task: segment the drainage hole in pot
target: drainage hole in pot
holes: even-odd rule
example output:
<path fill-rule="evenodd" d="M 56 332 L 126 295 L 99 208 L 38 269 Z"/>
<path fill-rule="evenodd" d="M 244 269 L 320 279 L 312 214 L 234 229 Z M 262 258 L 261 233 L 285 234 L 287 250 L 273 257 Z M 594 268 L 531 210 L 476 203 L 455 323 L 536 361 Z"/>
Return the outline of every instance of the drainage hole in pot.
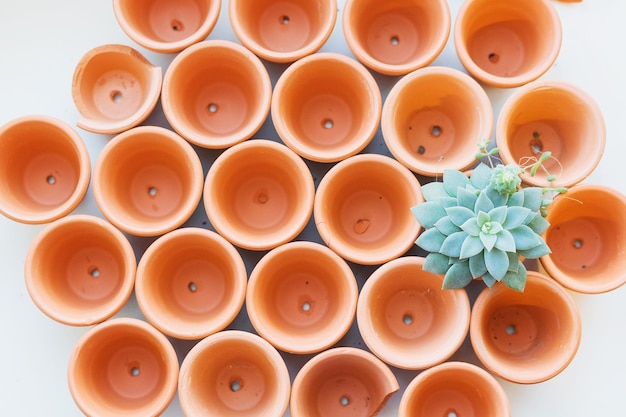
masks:
<path fill-rule="evenodd" d="M 425 147 L 421 145 L 420 145 L 417 150 L 417 153 L 421 155 L 423 155 L 425 152 Z"/>
<path fill-rule="evenodd" d="M 532 135 L 533 137 L 529 144 L 531 149 L 534 154 L 538 154 L 542 152 L 543 150 L 543 144 L 540 138 L 540 136 L 539 132 L 535 131 L 534 131 Z"/>
<path fill-rule="evenodd" d="M 511 324 L 506 326 L 505 330 L 508 335 L 512 335 L 516 334 L 517 330 L 515 325 Z"/>
<path fill-rule="evenodd" d="M 53 175 L 48 175 L 46 178 L 46 182 L 51 185 L 54 185 L 56 182 L 56 177 Z"/>
<path fill-rule="evenodd" d="M 218 110 L 218 105 L 214 103 L 210 103 L 207 107 L 208 111 L 211 113 L 216 113 Z"/>
<path fill-rule="evenodd" d="M 88 271 L 89 275 L 94 278 L 99 278 L 101 273 L 100 274 L 100 270 L 96 267 L 91 267 Z"/>
<path fill-rule="evenodd" d="M 242 387 L 242 383 L 238 380 L 236 379 L 230 382 L 230 388 L 232 392 L 236 392 L 240 390 Z"/>
<path fill-rule="evenodd" d="M 413 317 L 412 315 L 407 313 L 403 315 L 402 320 L 405 325 L 411 325 L 413 322 Z"/>
<path fill-rule="evenodd" d="M 340 404 L 343 406 L 348 406 L 350 403 L 350 398 L 348 396 L 344 395 L 341 397 L 340 398 Z"/>
<path fill-rule="evenodd" d="M 261 191 L 254 197 L 254 201 L 259 204 L 264 204 L 268 202 L 269 201 L 269 197 L 265 191 Z"/>
<path fill-rule="evenodd" d="M 284 25 L 286 25 L 290 23 L 290 19 L 289 16 L 285 15 L 283 15 L 279 18 L 279 22 Z"/>
<path fill-rule="evenodd" d="M 135 366 L 130 369 L 130 375 L 134 377 L 136 377 L 140 375 L 140 371 L 139 367 Z"/>
<path fill-rule="evenodd" d="M 493 52 L 488 55 L 488 60 L 493 63 L 497 63 L 499 60 L 499 55 Z"/>
<path fill-rule="evenodd" d="M 358 234 L 362 234 L 366 232 L 368 229 L 370 225 L 370 220 L 368 219 L 358 219 L 354 225 L 354 232 Z"/>
<path fill-rule="evenodd" d="M 334 124 L 332 120 L 330 119 L 326 119 L 322 121 L 322 124 L 323 128 L 328 129 L 330 129 L 334 127 Z"/>
<path fill-rule="evenodd" d="M 442 129 L 439 125 L 435 125 L 431 127 L 431 132 L 430 132 L 433 137 L 439 137 L 442 133 Z"/>
<path fill-rule="evenodd" d="M 122 94 L 119 90 L 115 90 L 111 92 L 110 97 L 112 101 L 116 103 L 120 103 L 122 100 Z"/>
<path fill-rule="evenodd" d="M 390 38 L 390 42 L 392 46 L 395 46 L 399 44 L 399 37 L 396 35 L 395 35 Z"/>
<path fill-rule="evenodd" d="M 582 247 L 583 245 L 583 241 L 580 239 L 575 239 L 573 242 L 573 246 L 577 249 L 583 248 Z"/>
<path fill-rule="evenodd" d="M 171 22 L 171 27 L 173 31 L 182 31 L 184 28 L 182 22 L 176 19 L 173 19 Z"/>
<path fill-rule="evenodd" d="M 188 284 L 188 288 L 190 292 L 196 292 L 197 290 L 197 284 L 194 282 L 189 282 Z"/>
<path fill-rule="evenodd" d="M 156 196 L 157 192 L 157 191 L 156 187 L 152 186 L 148 187 L 148 192 L 149 196 L 153 197 Z"/>
<path fill-rule="evenodd" d="M 455 410 L 451 410 L 447 412 L 444 417 L 458 417 L 458 415 Z"/>
<path fill-rule="evenodd" d="M 301 310 L 304 312 L 309 312 L 311 310 L 312 306 L 310 302 L 306 301 L 301 305 Z"/>

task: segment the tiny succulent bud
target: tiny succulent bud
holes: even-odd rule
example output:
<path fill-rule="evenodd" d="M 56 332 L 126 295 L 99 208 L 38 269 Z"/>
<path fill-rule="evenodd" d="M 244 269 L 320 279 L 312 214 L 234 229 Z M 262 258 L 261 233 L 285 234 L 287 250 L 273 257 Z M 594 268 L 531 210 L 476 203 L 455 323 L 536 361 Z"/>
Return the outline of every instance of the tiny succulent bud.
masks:
<path fill-rule="evenodd" d="M 510 164 L 508 165 L 504 165 L 498 164 L 492 171 L 490 181 L 490 186 L 501 194 L 510 196 L 518 190 L 521 184 L 521 180 L 520 175 L 522 171 L 519 166 Z"/>

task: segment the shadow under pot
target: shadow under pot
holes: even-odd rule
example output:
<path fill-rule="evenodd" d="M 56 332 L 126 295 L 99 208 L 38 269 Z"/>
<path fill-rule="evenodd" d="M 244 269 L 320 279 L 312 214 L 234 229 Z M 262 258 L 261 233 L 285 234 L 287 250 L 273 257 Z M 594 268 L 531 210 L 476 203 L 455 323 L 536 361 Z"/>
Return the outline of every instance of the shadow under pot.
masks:
<path fill-rule="evenodd" d="M 170 232 L 154 241 L 144 253 L 138 265 L 135 292 L 138 304 L 145 317 L 157 328 L 166 334 L 181 339 L 200 339 L 223 329 L 237 316 L 244 302 L 247 282 L 247 274 L 243 260 L 235 248 L 217 233 L 201 228 L 186 227 Z"/>
<path fill-rule="evenodd" d="M 229 0 L 229 13 L 230 23 L 234 33 L 242 44 L 260 57 L 269 61 L 284 63 L 292 62 L 318 51 L 330 36 L 335 24 L 338 9 L 336 0 Z"/>
<path fill-rule="evenodd" d="M 161 92 L 162 80 L 162 68 L 153 65 L 137 51 L 125 45 L 104 45 L 95 48 L 86 53 L 76 66 L 72 81 L 72 98 L 82 117 L 77 123 L 78 127 L 91 132 L 106 134 L 117 134 L 136 126 L 145 120 L 155 108 Z"/>
<path fill-rule="evenodd" d="M 286 364 L 275 348 L 259 336 L 239 330 L 227 330 L 208 336 L 193 347 L 182 362 L 178 388 L 181 409 L 186 417 L 282 417 L 287 408 L 290 394 L 290 378 Z"/>
<path fill-rule="evenodd" d="M 120 134 L 107 143 L 100 153 L 95 165 L 93 179 L 93 192 L 96 203 L 106 218 L 123 231 L 137 236 L 157 236 L 173 230 L 183 224 L 195 210 L 201 197 L 203 184 L 203 173 L 201 163 L 198 156 L 190 144 L 170 130 L 160 127 L 140 126 Z"/>
<path fill-rule="evenodd" d="M 214 161 L 207 174 L 204 191 L 204 204 L 207 215 L 211 223 L 219 233 L 232 243 L 242 248 L 252 250 L 268 250 L 292 240 L 304 229 L 311 215 L 315 191 L 312 175 L 304 161 L 286 146 L 272 141 L 261 139 L 254 139 L 236 145 L 226 150 Z"/>
<path fill-rule="evenodd" d="M 348 260 L 360 264 L 368 265 L 381 264 L 402 255 L 412 246 L 420 231 L 420 227 L 408 208 L 423 201 L 420 185 L 414 174 L 394 159 L 386 156 L 374 154 L 360 154 L 339 162 L 328 171 L 319 183 L 314 204 L 314 218 L 317 229 L 324 242 L 339 255 Z"/>
<path fill-rule="evenodd" d="M 251 273 L 246 300 L 246 308 L 251 322 L 257 332 L 276 347 L 287 352 L 301 354 L 318 352 L 329 347 L 338 341 L 349 329 L 353 321 L 356 308 L 358 292 L 356 281 L 352 271 L 344 260 L 325 246 L 316 243 L 303 241 L 288 243 L 274 249 L 262 258 Z"/>
<path fill-rule="evenodd" d="M 81 337 L 75 346 L 69 361 L 68 374 L 68 382 L 71 394 L 76 404 L 84 414 L 90 417 L 139 416 L 157 416 L 165 411 L 173 399 L 176 391 L 179 368 L 176 352 L 167 338 L 146 322 L 132 318 L 117 318 L 96 325 Z"/>
<path fill-rule="evenodd" d="M 48 223 L 67 215 L 78 206 L 86 194 L 90 180 L 90 160 L 87 148 L 79 134 L 63 121 L 48 116 L 38 115 L 29 115 L 14 119 L 0 127 L 0 214 L 10 219 L 21 223 L 32 224 Z"/>
<path fill-rule="evenodd" d="M 161 100 L 164 114 L 173 129 L 191 143 L 204 148 L 221 149 L 226 148 L 252 137 L 264 123 L 269 112 L 272 92 L 270 77 L 261 60 L 243 46 L 230 41 L 208 40 L 199 43 L 188 48 L 175 57 L 165 73 Z"/>
<path fill-rule="evenodd" d="M 560 284 L 548 277 L 539 273 L 529 271 L 524 292 L 513 291 L 503 284 L 497 283 L 492 289 L 486 288 L 479 294 L 472 308 L 470 327 L 470 337 L 473 348 L 480 361 L 492 374 L 515 383 L 529 384 L 542 382 L 552 378 L 565 369 L 573 359 L 578 349 L 581 337 L 581 320 L 577 306 L 571 296 Z"/>

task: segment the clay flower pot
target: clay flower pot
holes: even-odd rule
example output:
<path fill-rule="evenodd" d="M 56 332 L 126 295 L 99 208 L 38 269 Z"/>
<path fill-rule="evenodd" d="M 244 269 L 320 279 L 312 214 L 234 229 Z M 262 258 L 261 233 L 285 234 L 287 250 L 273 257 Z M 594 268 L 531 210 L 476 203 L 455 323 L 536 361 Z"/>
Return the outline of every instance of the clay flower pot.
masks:
<path fill-rule="evenodd" d="M 399 390 L 398 383 L 394 374 L 385 364 L 369 352 L 355 348 L 347 347 L 343 348 L 333 348 L 318 354 L 311 359 L 300 369 L 293 382 L 290 404 L 291 417 L 304 417 L 323 416 L 328 417 L 351 416 L 374 416 L 381 409 L 392 395 Z"/>
<path fill-rule="evenodd" d="M 214 162 L 210 168 L 206 178 L 204 192 L 204 204 L 207 215 L 212 224 L 218 232 L 232 243 L 243 248 L 253 250 L 268 250 L 292 240 L 303 230 L 311 215 L 315 191 L 312 175 L 304 161 L 284 145 L 264 139 L 255 139 L 234 146 L 223 152 Z"/>
<path fill-rule="evenodd" d="M 260 57 L 269 61 L 285 63 L 292 62 L 318 51 L 330 36 L 335 24 L 337 13 L 337 0 L 257 0 L 253 1 L 245 0 L 229 0 L 229 13 L 230 23 L 234 33 L 242 44 Z"/>
<path fill-rule="evenodd" d="M 203 184 L 203 173 L 201 163 L 198 156 L 189 144 L 173 132 L 164 128 L 143 126 L 134 128 L 118 135 L 105 145 L 98 157 L 94 168 L 93 191 L 96 203 L 106 218 L 123 231 L 140 236 L 154 236 L 163 234 L 180 226 L 189 218 L 196 208 L 201 197 Z"/>
<path fill-rule="evenodd" d="M 450 11 L 446 0 L 410 1 L 395 0 L 382 2 L 375 0 L 347 0 L 344 8 L 342 28 L 348 47 L 358 60 L 371 69 L 383 74 L 399 76 L 429 65 L 442 51 L 448 39 L 451 26 Z"/>
<path fill-rule="evenodd" d="M 140 45 L 155 52 L 166 53 L 172 53 L 179 52 L 191 45 L 205 39 L 213 29 L 217 22 L 221 7 L 221 0 L 179 0 L 172 2 L 165 0 L 113 0 L 113 9 L 118 23 L 123 31 L 134 41 Z"/>
<path fill-rule="evenodd" d="M 374 154 L 364 154 L 351 157 L 337 164 L 327 172 L 318 185 L 314 205 L 314 216 L 317 229 L 325 243 L 342 257 L 353 262 L 366 265 L 381 264 L 402 255 L 412 246 L 420 231 L 420 227 L 408 209 L 423 201 L 420 184 L 410 171 L 392 158 Z"/>
<path fill-rule="evenodd" d="M 247 274 L 242 258 L 232 245 L 216 233 L 205 229 L 188 227 L 172 231 L 153 242 L 144 253 L 138 265 L 135 292 L 138 304 L 145 317 L 157 328 L 168 335 L 181 339 L 200 339 L 223 329 L 234 319 L 241 309 L 245 296 L 247 281 Z"/>
<path fill-rule="evenodd" d="M 445 169 L 465 170 L 476 162 L 475 156 L 478 140 L 491 138 L 494 118 L 493 111 L 489 98 L 480 85 L 470 77 L 459 70 L 442 67 L 430 67 L 417 70 L 405 76 L 392 87 L 384 103 L 381 120 L 381 125 L 384 141 L 395 158 L 414 172 L 428 176 L 440 176 Z"/>
<path fill-rule="evenodd" d="M 90 161 L 87 148 L 78 133 L 63 121 L 48 116 L 38 115 L 29 115 L 14 119 L 0 127 L 0 213 L 8 218 L 21 223 L 36 224 L 47 223 L 65 216 L 75 209 L 84 197 L 90 182 Z"/>
<path fill-rule="evenodd" d="M 202 147 L 219 149 L 226 148 L 243 141 L 254 135 L 264 122 L 269 112 L 272 92 L 269 74 L 259 59 L 244 47 L 233 42 L 217 40 L 209 40 L 194 45 L 177 55 L 168 68 L 164 78 L 161 102 L 164 114 L 171 125 L 178 133 L 190 142 Z"/>
<path fill-rule="evenodd" d="M 91 132 L 106 134 L 114 134 L 122 132 L 138 125 L 148 117 L 156 106 L 161 91 L 162 79 L 162 68 L 153 65 L 135 49 L 122 45 L 104 45 L 95 48 L 86 53 L 76 66 L 72 82 L 72 97 L 76 106 L 82 117 L 77 123 L 78 127 Z"/>
<path fill-rule="evenodd" d="M 176 352 L 166 337 L 150 325 L 140 320 L 132 318 L 116 318 L 97 325 L 82 336 L 77 343 L 69 360 L 68 381 L 71 394 L 76 404 L 84 414 L 91 417 L 120 416 L 156 416 L 165 411 L 175 395 L 179 370 Z"/>
<path fill-rule="evenodd" d="M 283 72 L 276 84 L 271 106 L 272 120 L 276 130 L 283 142 L 302 157 L 319 162 L 334 162 L 344 159 L 361 151 L 373 138 L 379 125 L 382 102 L 380 91 L 372 75 L 356 60 L 334 53 L 317 53 L 293 64 Z"/>
<path fill-rule="evenodd" d="M 520 86 L 536 79 L 545 73 L 552 65 L 556 59 L 561 48 L 562 32 L 559 15 L 550 0 L 525 0 L 504 2 L 499 0 L 466 0 L 457 13 L 454 31 L 454 40 L 456 51 L 461 63 L 469 73 L 483 83 L 500 88 L 507 88 Z"/>
<path fill-rule="evenodd" d="M 493 417 L 511 417 L 511 412 L 509 402 L 505 392 L 494 377 L 482 369 L 472 364 L 460 362 L 447 362 L 423 371 L 409 383 L 400 401 L 398 417 L 428 417 L 432 416 L 455 417 L 470 416 Z"/>
<path fill-rule="evenodd" d="M 255 416 L 274 417 L 281 417 L 287 408 L 290 394 L 290 380 L 287 367 L 284 361 L 275 348 L 259 336 L 244 331 L 228 330 L 207 337 L 194 346 L 184 359 L 181 368 L 178 388 L 180 404 L 186 417 L 251 417 Z"/>
<path fill-rule="evenodd" d="M 353 321 L 357 304 L 358 290 L 354 275 L 345 261 L 325 246 L 316 243 L 303 241 L 287 243 L 272 250 L 258 262 L 250 276 L 246 300 L 248 315 L 252 324 L 258 333 L 276 347 L 284 351 L 301 354 L 318 352 L 327 348 L 335 343 L 347 332 Z"/>
<path fill-rule="evenodd" d="M 422 270 L 424 258 L 410 256 L 395 259 L 378 268 L 368 279 L 360 292 L 357 310 L 357 318 L 360 334 L 370 350 L 384 361 L 396 367 L 407 369 L 424 369 L 442 362 L 449 358 L 461 345 L 467 334 L 470 318 L 470 305 L 466 290 L 441 290 L 442 277 Z"/>
<path fill-rule="evenodd" d="M 626 224 L 622 213 L 626 213 L 626 197 L 617 191 L 604 186 L 596 185 L 582 184 L 573 187 L 565 194 L 555 200 L 548 210 L 547 219 L 551 224 L 544 236 L 553 253 L 540 258 L 541 264 L 550 276 L 567 288 L 578 292 L 591 294 L 607 292 L 617 288 L 626 282 L 626 259 L 623 255 L 626 248 Z"/>
<path fill-rule="evenodd" d="M 513 382 L 525 384 L 543 382 L 555 376 L 567 367 L 577 352 L 581 336 L 581 320 L 576 304 L 568 292 L 555 281 L 548 277 L 539 273 L 529 271 L 524 292 L 512 291 L 504 285 L 496 284 L 492 289 L 486 288 L 479 294 L 472 308 L 470 327 L 470 337 L 473 348 L 480 361 L 492 374 Z"/>
<path fill-rule="evenodd" d="M 125 304 L 132 292 L 135 279 L 136 261 L 132 246 L 121 232 L 104 220 L 90 215 L 71 215 L 51 223 L 41 230 L 31 244 L 25 260 L 25 280 L 27 289 L 33 301 L 41 311 L 51 318 L 63 324 L 85 326 L 102 322 L 117 313 Z"/>
<path fill-rule="evenodd" d="M 546 169 L 557 177 L 553 185 L 569 187 L 585 179 L 595 168 L 603 155 L 606 141 L 606 129 L 601 110 L 594 100 L 577 86 L 561 81 L 536 81 L 520 88 L 511 95 L 504 104 L 498 117 L 496 132 L 496 143 L 500 151 L 500 156 L 504 163 L 519 163 L 526 160 L 539 157 L 543 152 L 550 151 L 553 158 L 542 163 Z M 550 186 L 545 172 L 540 169 L 534 177 L 527 173 L 521 175 L 525 183 L 537 186 Z"/>

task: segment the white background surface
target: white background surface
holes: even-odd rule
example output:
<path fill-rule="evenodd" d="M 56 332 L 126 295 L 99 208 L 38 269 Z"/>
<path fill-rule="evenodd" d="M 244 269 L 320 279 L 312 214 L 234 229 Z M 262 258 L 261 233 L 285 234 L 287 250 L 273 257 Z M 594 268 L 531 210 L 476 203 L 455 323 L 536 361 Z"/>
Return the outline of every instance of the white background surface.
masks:
<path fill-rule="evenodd" d="M 54 116 L 74 126 L 79 117 L 71 97 L 71 81 L 75 65 L 88 50 L 105 43 L 120 43 L 135 47 L 154 63 L 166 69 L 174 55 L 160 55 L 139 47 L 121 31 L 115 19 L 110 0 L 0 0 L 0 125 L 22 115 L 36 113 Z M 29 298 L 23 279 L 23 262 L 31 240 L 43 226 L 22 225 L 0 216 L 0 416 L 81 416 L 70 395 L 66 381 L 67 362 L 75 342 L 87 330 L 57 324 L 38 310 Z M 578 355 L 564 372 L 551 380 L 540 384 L 525 386 L 503 382 L 515 417 L 582 417 L 605 415 L 623 415 L 626 365 L 626 287 L 607 294 L 591 296 L 574 294 L 583 320 L 583 336 Z M 605 154 L 597 169 L 586 182 L 604 184 L 626 193 L 625 177 L 617 170 L 626 163 L 623 124 L 626 114 L 626 81 L 623 43 L 626 38 L 626 2 L 622 0 L 586 0 L 573 4 L 554 3 L 561 17 L 564 37 L 561 52 L 554 66 L 543 78 L 565 80 L 575 83 L 593 96 L 602 109 L 607 125 L 607 142 Z M 340 11 L 332 37 L 322 50 L 349 54 L 341 29 L 343 0 L 339 0 Z M 208 38 L 236 40 L 229 26 L 226 0 L 222 0 L 222 11 L 218 24 Z M 393 397 L 380 416 L 395 416 L 398 402 L 405 386 L 418 372 L 397 371 L 402 390 Z M 93 161 L 110 136 L 92 134 L 77 129 L 87 144 Z M 434 64 L 461 68 L 450 37 L 447 47 Z M 511 90 L 487 89 L 496 113 Z M 99 214 L 90 189 L 76 213 Z M 477 362 L 467 342 L 453 358 Z M 131 299 L 119 315 L 141 317 L 135 301 Z M 386 152 L 379 132 L 365 152 Z M 284 355 L 292 367 L 292 379 L 296 370 L 308 357 Z M 187 225 L 201 225 L 207 218 L 201 205 Z M 158 106 L 146 123 L 167 126 Z M 255 136 L 278 140 L 270 122 Z M 354 325 L 350 332 L 340 343 L 361 345 Z M 139 257 L 151 239 L 131 238 Z M 384 96 L 396 79 L 377 75 Z M 181 360 L 194 343 L 174 341 Z M 242 252 L 250 269 L 263 253 Z M 231 326 L 251 330 L 243 312 Z M 164 415 L 181 416 L 180 408 L 176 399 Z M 374 269 L 353 266 L 361 281 Z M 299 239 L 311 238 L 318 241 L 311 223 Z M 453 20 L 462 0 L 449 0 Z M 283 66 L 268 64 L 274 82 Z M 205 163 L 215 157 L 216 152 L 200 151 Z"/>

